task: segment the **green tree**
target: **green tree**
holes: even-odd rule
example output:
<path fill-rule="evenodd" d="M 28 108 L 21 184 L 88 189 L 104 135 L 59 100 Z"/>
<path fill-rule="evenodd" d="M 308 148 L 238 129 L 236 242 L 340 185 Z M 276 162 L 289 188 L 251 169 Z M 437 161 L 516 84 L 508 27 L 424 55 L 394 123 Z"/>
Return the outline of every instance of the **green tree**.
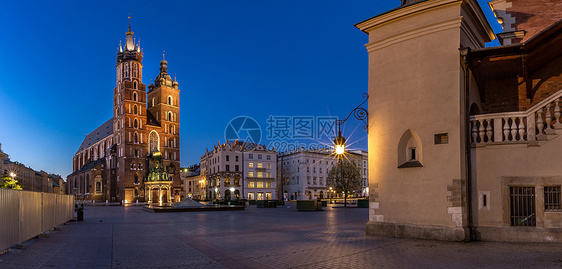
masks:
<path fill-rule="evenodd" d="M 14 179 L 8 175 L 3 175 L 1 179 L 0 180 L 0 188 L 6 188 L 11 189 L 22 190 L 22 188 L 18 183 L 17 185 L 18 181 L 14 178 Z"/>
<path fill-rule="evenodd" d="M 327 187 L 331 187 L 335 189 L 341 189 L 344 194 L 344 206 L 347 206 L 347 194 L 353 191 L 359 190 L 362 186 L 359 169 L 352 163 L 346 160 L 342 160 L 328 172 L 327 181 L 326 180 Z"/>

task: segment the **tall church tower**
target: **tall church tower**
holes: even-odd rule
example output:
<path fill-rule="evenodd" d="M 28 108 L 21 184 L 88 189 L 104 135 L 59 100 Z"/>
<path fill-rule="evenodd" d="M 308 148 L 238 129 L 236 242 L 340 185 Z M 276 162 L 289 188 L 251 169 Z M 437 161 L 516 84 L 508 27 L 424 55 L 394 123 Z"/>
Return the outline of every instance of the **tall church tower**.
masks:
<path fill-rule="evenodd" d="M 141 186 L 142 180 L 145 175 L 145 169 L 144 165 L 147 152 L 146 146 L 147 137 L 145 125 L 147 121 L 145 85 L 142 82 L 142 60 L 143 54 L 139 44 L 135 42 L 131 29 L 129 16 L 129 26 L 126 35 L 126 42 L 124 48 L 120 43 L 117 55 L 117 63 L 116 67 L 117 75 L 117 84 L 114 90 L 114 115 L 113 119 L 114 135 L 114 140 L 116 144 L 117 162 L 116 166 L 117 174 L 115 182 L 112 182 L 114 192 L 113 196 L 119 201 L 123 200 L 130 203 L 136 200 L 142 200 L 143 195 Z"/>

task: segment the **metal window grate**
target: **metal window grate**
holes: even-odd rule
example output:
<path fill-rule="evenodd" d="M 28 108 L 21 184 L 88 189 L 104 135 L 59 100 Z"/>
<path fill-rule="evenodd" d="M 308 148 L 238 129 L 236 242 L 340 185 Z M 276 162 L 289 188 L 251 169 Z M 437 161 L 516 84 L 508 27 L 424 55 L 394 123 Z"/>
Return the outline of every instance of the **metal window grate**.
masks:
<path fill-rule="evenodd" d="M 561 202 L 561 186 L 545 186 L 544 189 L 544 199 L 545 211 L 562 211 Z"/>
<path fill-rule="evenodd" d="M 535 203 L 535 187 L 510 187 L 510 194 L 511 216 L 511 226 L 536 226 Z"/>

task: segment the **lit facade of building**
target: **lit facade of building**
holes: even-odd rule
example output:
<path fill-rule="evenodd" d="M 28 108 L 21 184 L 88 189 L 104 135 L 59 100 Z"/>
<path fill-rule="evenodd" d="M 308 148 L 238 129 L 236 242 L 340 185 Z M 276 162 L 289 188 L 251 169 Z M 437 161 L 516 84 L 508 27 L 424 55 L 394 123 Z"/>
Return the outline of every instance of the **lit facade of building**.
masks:
<path fill-rule="evenodd" d="M 50 174 L 44 171 L 37 171 L 18 162 L 12 162 L 7 156 L 2 162 L 4 174 L 9 176 L 12 172 L 15 176 L 15 180 L 18 180 L 17 184 L 21 186 L 23 190 L 38 192 L 57 193 L 61 193 L 60 186 L 64 186 L 64 181 L 60 175 Z M 64 190 L 62 190 L 62 194 L 64 194 Z"/>
<path fill-rule="evenodd" d="M 201 175 L 200 165 L 196 164 L 191 166 L 187 168 L 181 168 L 180 176 L 182 180 L 183 198 L 181 199 L 190 198 L 196 200 L 206 200 L 206 192 L 205 183 Z"/>
<path fill-rule="evenodd" d="M 328 176 L 328 172 L 336 165 L 338 165 L 338 160 L 332 150 L 308 150 L 302 149 L 302 150 L 278 154 L 278 175 L 279 181 L 283 183 L 280 188 L 285 200 L 307 200 L 328 198 L 335 197 L 342 197 L 342 194 L 326 186 L 326 181 Z M 361 177 L 362 187 L 349 195 L 356 197 L 368 196 L 368 157 L 367 152 L 358 150 L 359 151 L 346 151 L 344 161 L 354 163 L 359 171 Z"/>
<path fill-rule="evenodd" d="M 207 199 L 223 199 L 227 200 L 234 199 L 262 200 L 269 199 L 277 199 L 276 166 L 276 152 L 267 150 L 264 145 L 257 145 L 250 151 L 244 148 L 243 143 L 236 141 L 232 143 L 228 142 L 216 145 L 211 151 L 208 150 L 201 158 L 201 178 L 205 181 L 206 187 Z"/>
<path fill-rule="evenodd" d="M 117 53 L 116 78 L 116 86 L 113 91 L 113 117 L 89 134 L 86 137 L 73 158 L 73 173 L 68 176 L 68 193 L 77 195 L 79 199 L 106 201 L 122 201 L 126 203 L 150 201 L 150 197 L 162 196 L 164 203 L 180 201 L 181 183 L 179 172 L 180 155 L 179 118 L 179 85 L 167 72 L 167 60 L 160 61 L 160 73 L 148 87 L 147 92 L 143 79 L 142 51 L 139 45 L 134 43 L 133 33 L 129 25 L 124 46 L 120 45 Z M 167 173 L 166 180 L 171 183 L 166 186 L 152 182 L 145 184 L 154 166 L 152 162 L 156 154 L 163 167 L 158 167 Z"/>

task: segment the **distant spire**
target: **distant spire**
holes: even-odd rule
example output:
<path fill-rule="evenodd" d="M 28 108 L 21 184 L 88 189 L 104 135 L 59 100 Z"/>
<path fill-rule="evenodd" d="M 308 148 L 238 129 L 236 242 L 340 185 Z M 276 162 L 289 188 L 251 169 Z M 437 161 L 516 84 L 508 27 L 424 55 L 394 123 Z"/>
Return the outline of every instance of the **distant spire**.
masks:
<path fill-rule="evenodd" d="M 133 38 L 134 32 L 132 32 L 130 22 L 131 17 L 129 13 L 128 20 L 129 18 L 129 23 L 128 30 L 126 33 L 127 38 L 126 39 L 125 50 L 131 51 L 135 49 L 134 42 Z"/>
<path fill-rule="evenodd" d="M 165 61 L 165 50 L 163 50 L 163 61 Z"/>

